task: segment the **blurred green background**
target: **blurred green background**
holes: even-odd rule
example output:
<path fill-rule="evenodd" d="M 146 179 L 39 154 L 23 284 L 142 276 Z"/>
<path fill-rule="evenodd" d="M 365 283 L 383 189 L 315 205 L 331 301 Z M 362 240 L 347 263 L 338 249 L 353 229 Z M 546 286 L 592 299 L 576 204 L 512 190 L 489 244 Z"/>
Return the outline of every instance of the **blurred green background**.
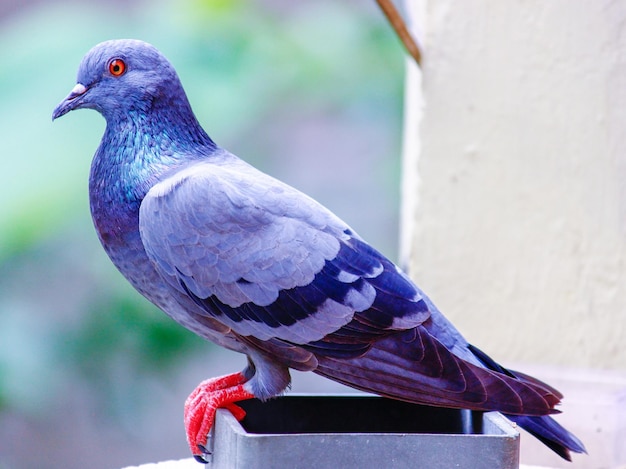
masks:
<path fill-rule="evenodd" d="M 106 123 L 93 111 L 74 112 L 52 124 L 51 111 L 73 86 L 80 58 L 96 43 L 110 38 L 135 37 L 153 43 L 175 64 L 199 120 L 216 142 L 269 173 L 288 182 L 327 205 L 388 256 L 396 259 L 404 52 L 374 1 L 324 0 L 298 2 L 284 0 L 163 0 L 154 2 L 0 2 L 0 139 L 0 468 L 111 468 L 188 456 L 182 422 L 182 402 L 197 383 L 208 376 L 242 369 L 245 359 L 223 351 L 179 327 L 132 290 L 108 260 L 98 242 L 90 220 L 87 193 L 89 165 Z M 307 381 L 294 387 L 300 391 L 317 390 L 326 385 Z"/>

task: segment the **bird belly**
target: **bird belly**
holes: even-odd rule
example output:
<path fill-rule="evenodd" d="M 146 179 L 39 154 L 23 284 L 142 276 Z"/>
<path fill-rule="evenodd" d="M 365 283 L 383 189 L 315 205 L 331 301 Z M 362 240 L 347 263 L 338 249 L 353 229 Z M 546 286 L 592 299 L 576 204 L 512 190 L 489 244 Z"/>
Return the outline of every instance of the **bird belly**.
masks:
<path fill-rule="evenodd" d="M 94 223 L 101 242 L 108 256 L 115 266 L 137 291 L 182 326 L 204 338 L 226 348 L 240 352 L 246 353 L 246 346 L 238 341 L 228 328 L 212 318 L 206 316 L 192 300 L 169 287 L 154 267 L 144 250 L 138 229 L 123 229 L 124 223 L 114 223 L 115 230 L 107 229 L 102 223 L 98 223 L 99 217 L 94 216 Z"/>

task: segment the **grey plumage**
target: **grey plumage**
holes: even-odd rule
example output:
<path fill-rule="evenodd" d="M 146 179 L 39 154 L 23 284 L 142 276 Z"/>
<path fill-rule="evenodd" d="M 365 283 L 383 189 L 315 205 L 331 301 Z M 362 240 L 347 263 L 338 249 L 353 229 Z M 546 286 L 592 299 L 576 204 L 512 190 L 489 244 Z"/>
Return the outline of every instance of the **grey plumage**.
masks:
<path fill-rule="evenodd" d="M 584 452 L 583 444 L 549 417 L 561 399 L 559 392 L 533 378 L 503 368 L 465 340 L 418 287 L 400 269 L 364 241 L 333 213 L 297 190 L 262 173 L 215 144 L 197 122 L 173 66 L 153 47 L 140 41 L 124 40 L 99 43 L 85 56 L 79 68 L 77 88 L 54 110 L 53 119 L 77 108 L 94 108 L 106 118 L 107 127 L 92 164 L 90 179 L 91 212 L 100 240 L 112 261 L 135 288 L 179 323 L 204 337 L 248 356 L 251 366 L 240 375 L 229 377 L 218 391 L 223 406 L 245 397 L 270 398 L 284 391 L 289 383 L 289 368 L 312 371 L 360 389 L 416 403 L 482 410 L 500 410 L 511 415 L 562 456 L 569 459 L 569 451 Z M 194 417 L 199 408 L 194 399 L 187 425 L 192 452 L 201 446 L 207 426 Z"/>

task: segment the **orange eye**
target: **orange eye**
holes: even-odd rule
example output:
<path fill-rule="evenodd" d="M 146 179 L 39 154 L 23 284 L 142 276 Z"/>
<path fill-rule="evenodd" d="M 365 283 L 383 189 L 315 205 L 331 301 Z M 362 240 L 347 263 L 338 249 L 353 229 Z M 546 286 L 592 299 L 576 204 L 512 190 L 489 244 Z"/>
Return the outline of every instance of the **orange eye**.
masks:
<path fill-rule="evenodd" d="M 124 74 L 126 70 L 126 66 L 125 62 L 121 59 L 117 58 L 119 59 L 115 59 L 111 60 L 108 67 L 109 71 L 113 76 L 118 77 Z"/>

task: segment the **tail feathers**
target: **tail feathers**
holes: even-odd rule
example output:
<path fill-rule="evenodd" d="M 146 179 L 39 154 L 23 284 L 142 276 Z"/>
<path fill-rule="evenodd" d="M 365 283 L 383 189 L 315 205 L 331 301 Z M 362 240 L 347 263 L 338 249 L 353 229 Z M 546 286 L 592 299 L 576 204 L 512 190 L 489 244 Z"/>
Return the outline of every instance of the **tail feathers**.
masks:
<path fill-rule="evenodd" d="M 571 456 L 570 452 L 581 453 L 586 453 L 586 449 L 581 441 L 552 418 L 548 416 L 536 416 L 512 415 L 504 414 L 510 419 L 534 436 L 564 459 L 571 461 Z"/>
<path fill-rule="evenodd" d="M 495 410 L 503 413 L 565 459 L 571 460 L 570 452 L 586 452 L 583 443 L 547 415 L 559 412 L 554 408 L 563 396 L 557 390 L 537 379 L 502 367 L 473 345 L 466 348 L 468 360 L 464 360 L 449 350 L 422 325 L 413 329 L 402 331 L 375 342 L 363 356 L 349 359 L 325 356 L 317 352 L 318 365 L 314 372 L 352 387 L 387 397 L 420 404 L 485 411 Z"/>
<path fill-rule="evenodd" d="M 360 357 L 349 359 L 342 359 L 317 355 L 318 361 L 317 373 L 355 388 L 400 400 L 430 405 L 478 410 L 497 410 L 508 414 L 543 415 L 558 412 L 553 408 L 560 400 L 560 395 L 552 392 L 551 388 L 528 381 L 521 381 L 509 375 L 492 371 L 465 361 L 453 354 L 424 328 L 420 326 L 414 329 L 399 332 L 374 343 L 367 353 Z"/>
<path fill-rule="evenodd" d="M 580 440 L 549 416 L 540 416 L 518 415 L 504 414 L 510 419 L 534 436 L 564 459 L 571 461 L 570 451 L 577 453 L 586 453 L 586 449 Z M 531 383 L 557 395 L 562 399 L 562 394 L 547 384 L 533 377 L 520 372 L 506 369 L 497 363 L 487 355 L 475 346 L 467 345 L 470 350 L 487 368 L 507 375 L 522 381 Z"/>
<path fill-rule="evenodd" d="M 499 364 L 477 347 L 476 347 L 468 343 L 467 347 L 472 353 L 486 368 L 508 376 L 543 388 L 548 392 L 558 396 L 559 400 L 563 398 L 563 395 L 557 390 L 546 383 L 539 380 L 538 379 L 524 373 L 507 369 Z"/>

